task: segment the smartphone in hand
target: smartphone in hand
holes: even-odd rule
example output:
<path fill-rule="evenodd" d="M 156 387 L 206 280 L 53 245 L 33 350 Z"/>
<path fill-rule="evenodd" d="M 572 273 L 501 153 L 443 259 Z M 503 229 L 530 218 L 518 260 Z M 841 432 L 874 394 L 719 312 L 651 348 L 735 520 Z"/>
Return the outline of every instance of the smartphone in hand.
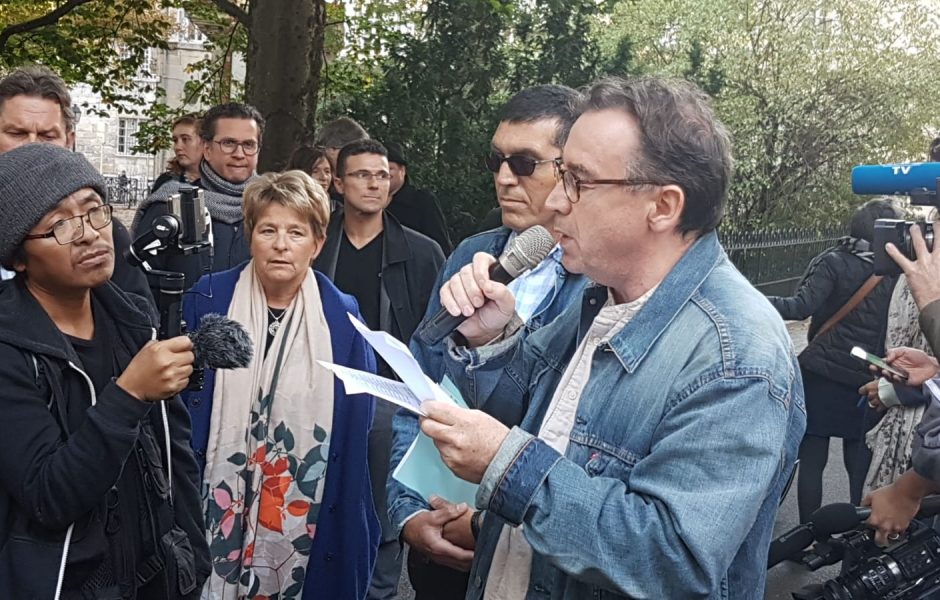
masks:
<path fill-rule="evenodd" d="M 860 347 L 856 346 L 851 349 L 851 355 L 877 367 L 881 371 L 890 374 L 903 381 L 907 381 L 909 374 L 903 369 L 899 367 L 893 367 L 889 365 L 881 358 L 866 351 Z"/>

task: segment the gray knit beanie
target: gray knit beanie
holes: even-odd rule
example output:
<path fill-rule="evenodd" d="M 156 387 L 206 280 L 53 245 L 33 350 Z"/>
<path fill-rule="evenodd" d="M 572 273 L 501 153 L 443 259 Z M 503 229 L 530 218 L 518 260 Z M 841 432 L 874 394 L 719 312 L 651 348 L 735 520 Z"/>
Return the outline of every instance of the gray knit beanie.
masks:
<path fill-rule="evenodd" d="M 0 155 L 0 239 L 0 263 L 7 264 L 24 238 L 37 223 L 64 198 L 83 188 L 92 188 L 106 201 L 106 184 L 103 178 L 83 155 L 49 143 L 35 143 L 22 146 Z"/>

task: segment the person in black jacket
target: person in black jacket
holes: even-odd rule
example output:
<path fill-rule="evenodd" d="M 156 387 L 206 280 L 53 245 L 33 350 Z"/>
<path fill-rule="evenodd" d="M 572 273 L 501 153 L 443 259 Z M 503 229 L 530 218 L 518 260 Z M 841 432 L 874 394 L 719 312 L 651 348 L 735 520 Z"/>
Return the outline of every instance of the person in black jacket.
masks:
<path fill-rule="evenodd" d="M 859 346 L 874 354 L 883 355 L 887 312 L 896 277 L 886 277 L 850 312 L 828 331 L 818 336 L 821 327 L 842 308 L 873 274 L 871 242 L 876 218 L 901 218 L 902 212 L 891 201 L 878 199 L 867 202 L 856 211 L 851 220 L 850 235 L 812 260 L 794 296 L 768 298 L 784 319 L 800 320 L 812 317 L 808 333 L 809 343 L 799 357 L 807 407 L 807 430 L 799 451 L 798 507 L 802 523 L 822 504 L 822 476 L 828 457 L 829 437 L 842 438 L 844 462 L 849 476 L 851 503 L 859 504 L 871 454 L 864 443 L 866 411 L 864 402 L 859 403 L 859 388 L 872 379 L 865 366 L 849 354 L 853 346 Z"/>
<path fill-rule="evenodd" d="M 390 182 L 389 192 L 391 200 L 386 210 L 396 217 L 401 224 L 425 235 L 436 241 L 446 256 L 452 251 L 452 245 L 444 216 L 436 197 L 430 191 L 416 188 L 408 179 L 408 162 L 401 144 L 394 142 L 387 142 Z"/>
<path fill-rule="evenodd" d="M 385 210 L 388 203 L 389 173 L 385 147 L 373 140 L 362 140 L 345 145 L 338 156 L 335 181 L 339 192 L 345 196 L 345 207 L 331 216 L 325 244 L 313 266 L 329 277 L 340 290 L 356 298 L 364 321 L 372 330 L 382 330 L 407 343 L 424 313 L 439 270 L 444 261 L 443 253 L 435 241 L 402 225 Z M 369 462 L 375 507 L 383 530 L 374 573 L 368 596 L 368 600 L 389 600 L 397 597 L 398 581 L 401 570 L 400 548 L 395 530 L 389 522 L 386 504 L 386 481 L 388 477 L 391 439 L 391 423 L 395 410 L 394 405 L 384 402 L 378 404 L 369 438 Z M 395 376 L 384 362 L 379 363 L 379 373 L 387 377 Z"/>
<path fill-rule="evenodd" d="M 203 273 L 227 270 L 249 260 L 250 254 L 242 215 L 242 196 L 245 188 L 255 177 L 264 124 L 264 119 L 256 109 L 246 104 L 231 103 L 211 107 L 203 118 L 200 131 L 203 141 L 203 159 L 199 164 L 199 184 L 212 220 L 213 249 L 211 265 L 207 259 L 196 266 L 190 256 L 177 256 L 167 261 L 161 257 L 148 261 L 152 267 L 185 273 L 187 286 L 193 285 Z M 166 200 L 178 192 L 182 184 L 177 181 L 168 181 L 141 204 L 135 215 L 132 227 L 136 238 L 148 231 L 156 218 L 168 212 Z"/>
<path fill-rule="evenodd" d="M 154 329 L 143 299 L 125 293 L 110 282 L 115 260 L 110 206 L 104 203 L 106 185 L 101 175 L 80 155 L 50 144 L 30 144 L 0 155 L 0 262 L 19 276 L 0 285 L 0 434 L 5 446 L 0 455 L 0 598 L 130 599 L 147 600 L 197 598 L 210 568 L 198 487 L 199 473 L 189 444 L 190 426 L 187 412 L 177 394 L 186 386 L 192 370 L 192 343 L 184 336 L 153 343 Z"/>

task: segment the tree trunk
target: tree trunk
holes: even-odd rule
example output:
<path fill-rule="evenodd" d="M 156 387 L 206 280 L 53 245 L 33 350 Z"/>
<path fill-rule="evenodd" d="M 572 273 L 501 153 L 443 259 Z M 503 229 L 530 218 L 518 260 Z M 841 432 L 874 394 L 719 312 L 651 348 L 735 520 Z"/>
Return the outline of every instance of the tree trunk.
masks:
<path fill-rule="evenodd" d="M 247 101 L 260 111 L 266 121 L 258 170 L 262 172 L 283 169 L 296 146 L 306 137 L 305 126 L 311 112 L 315 111 L 323 44 L 325 6 L 323 0 L 251 0 L 250 7 L 251 22 L 247 62 L 246 91 Z"/>

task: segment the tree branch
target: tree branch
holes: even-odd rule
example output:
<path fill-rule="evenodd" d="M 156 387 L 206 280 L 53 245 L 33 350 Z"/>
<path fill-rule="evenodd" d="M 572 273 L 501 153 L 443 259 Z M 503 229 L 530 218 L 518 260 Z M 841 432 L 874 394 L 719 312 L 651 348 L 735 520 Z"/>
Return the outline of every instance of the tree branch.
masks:
<path fill-rule="evenodd" d="M 78 7 L 93 0 L 69 0 L 54 10 L 40 17 L 28 21 L 7 26 L 0 33 L 0 54 L 4 51 L 9 38 L 14 35 L 27 32 L 54 24 L 60 19 Z"/>
<path fill-rule="evenodd" d="M 213 0 L 213 3 L 224 13 L 234 18 L 240 23 L 248 29 L 251 25 L 250 14 L 230 0 Z"/>

